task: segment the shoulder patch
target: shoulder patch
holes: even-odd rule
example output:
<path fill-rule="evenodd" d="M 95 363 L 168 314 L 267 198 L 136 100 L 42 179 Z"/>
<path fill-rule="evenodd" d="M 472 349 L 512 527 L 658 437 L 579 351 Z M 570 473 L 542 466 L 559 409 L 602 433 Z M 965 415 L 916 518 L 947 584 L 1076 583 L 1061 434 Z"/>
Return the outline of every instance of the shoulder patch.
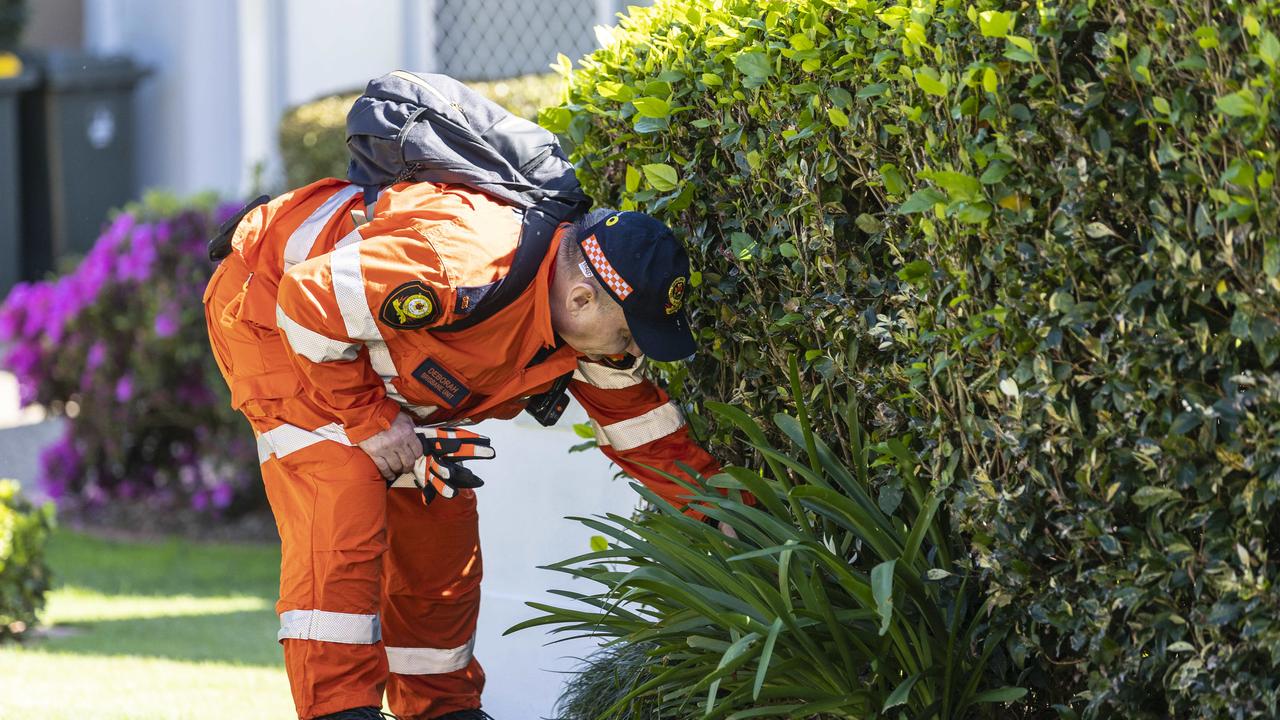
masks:
<path fill-rule="evenodd" d="M 427 326 L 441 316 L 440 304 L 434 290 L 421 281 L 413 281 L 398 286 L 385 299 L 380 310 L 380 320 L 388 326 L 399 329 L 415 329 Z"/>

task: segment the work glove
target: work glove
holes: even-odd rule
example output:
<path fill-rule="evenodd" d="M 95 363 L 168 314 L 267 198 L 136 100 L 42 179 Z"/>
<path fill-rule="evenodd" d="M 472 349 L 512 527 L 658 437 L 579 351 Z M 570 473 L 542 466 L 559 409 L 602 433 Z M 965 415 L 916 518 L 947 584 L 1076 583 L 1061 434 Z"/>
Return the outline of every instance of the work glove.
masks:
<path fill-rule="evenodd" d="M 476 488 L 485 484 L 474 472 L 460 464 L 464 461 L 476 459 L 493 459 L 496 455 L 489 438 L 463 429 L 443 427 L 437 428 L 419 427 L 414 430 L 422 444 L 424 454 L 414 463 L 413 470 L 414 484 L 423 492 L 424 504 L 428 504 L 438 496 L 453 498 L 459 488 Z"/>

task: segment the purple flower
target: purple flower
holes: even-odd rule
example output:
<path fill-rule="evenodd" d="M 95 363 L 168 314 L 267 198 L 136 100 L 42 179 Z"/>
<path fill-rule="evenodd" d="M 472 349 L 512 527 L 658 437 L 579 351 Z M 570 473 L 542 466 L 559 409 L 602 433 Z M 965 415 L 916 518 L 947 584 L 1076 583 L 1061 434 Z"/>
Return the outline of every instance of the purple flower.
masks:
<path fill-rule="evenodd" d="M 219 484 L 213 488 L 211 497 L 213 506 L 218 509 L 224 509 L 230 505 L 234 495 L 234 491 L 230 485 L 224 482 Z"/>
<path fill-rule="evenodd" d="M 133 396 L 134 389 L 133 386 L 133 380 L 131 374 L 124 374 L 117 382 L 115 388 L 115 397 L 118 402 L 123 403 L 128 402 Z"/>
<path fill-rule="evenodd" d="M 154 263 L 158 255 L 156 244 L 156 230 L 153 224 L 142 224 L 135 228 L 128 248 L 120 255 L 117 276 L 124 281 L 143 281 L 149 278 Z"/>
<path fill-rule="evenodd" d="M 114 259 L 112 255 L 100 251 L 102 246 L 98 247 L 82 262 L 76 273 L 79 296 L 86 305 L 96 299 L 98 295 L 111 278 L 114 270 Z"/>
<path fill-rule="evenodd" d="M 80 311 L 79 303 L 83 302 L 76 284 L 74 276 L 67 276 L 55 282 L 52 286 L 51 300 L 48 304 L 44 318 L 43 335 L 54 345 L 61 343 L 68 319 Z"/>
<path fill-rule="evenodd" d="M 48 323 L 48 316 L 54 300 L 54 289 L 52 283 L 39 283 L 32 286 L 26 296 L 26 306 L 21 331 L 21 336 L 30 340 L 35 340 L 41 337 L 44 329 Z"/>
<path fill-rule="evenodd" d="M 64 497 L 71 481 L 80 477 L 83 469 L 82 463 L 83 459 L 76 445 L 70 429 L 63 438 L 47 448 L 40 454 L 40 473 L 37 484 L 48 497 L 56 501 Z"/>
<path fill-rule="evenodd" d="M 179 328 L 179 317 L 178 310 L 175 306 L 170 305 L 157 315 L 155 319 L 154 328 L 156 335 L 161 338 L 169 338 L 176 334 Z"/>
<path fill-rule="evenodd" d="M 39 347 L 28 343 L 16 344 L 4 359 L 3 365 L 17 376 L 21 377 L 30 376 L 40 363 L 41 359 L 41 353 Z"/>
<path fill-rule="evenodd" d="M 9 341 L 14 339 L 22 327 L 30 287 L 27 283 L 19 282 L 11 290 L 0 307 L 0 341 Z"/>
<path fill-rule="evenodd" d="M 86 355 L 86 372 L 92 372 L 102 366 L 106 359 L 107 355 L 107 349 L 104 341 L 98 340 L 91 346 Z"/>

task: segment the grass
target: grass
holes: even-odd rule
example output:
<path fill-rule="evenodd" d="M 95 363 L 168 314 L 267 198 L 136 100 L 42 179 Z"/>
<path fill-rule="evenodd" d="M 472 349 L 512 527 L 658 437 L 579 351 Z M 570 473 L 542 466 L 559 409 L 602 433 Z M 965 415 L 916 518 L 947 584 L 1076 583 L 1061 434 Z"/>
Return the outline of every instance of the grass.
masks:
<path fill-rule="evenodd" d="M 274 610 L 280 556 L 278 546 L 266 544 L 199 544 L 177 539 L 146 542 L 105 540 L 61 529 L 51 539 L 47 556 L 56 581 L 48 597 L 41 634 L 21 644 L 0 646 L 0 718 L 19 717 L 120 720 L 295 717 L 279 647 L 274 638 L 279 625 Z"/>

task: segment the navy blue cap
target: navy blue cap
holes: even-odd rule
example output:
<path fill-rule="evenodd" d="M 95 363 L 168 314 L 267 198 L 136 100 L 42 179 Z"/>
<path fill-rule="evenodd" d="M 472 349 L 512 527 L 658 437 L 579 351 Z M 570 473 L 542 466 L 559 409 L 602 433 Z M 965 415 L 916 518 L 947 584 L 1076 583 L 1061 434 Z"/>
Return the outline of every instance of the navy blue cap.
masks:
<path fill-rule="evenodd" d="M 618 211 L 584 231 L 579 240 L 582 251 L 594 274 L 609 295 L 620 304 L 632 336 L 646 356 L 659 361 L 683 360 L 694 354 L 696 346 L 683 305 L 689 276 L 689 259 L 683 245 L 666 225 L 645 213 Z"/>

